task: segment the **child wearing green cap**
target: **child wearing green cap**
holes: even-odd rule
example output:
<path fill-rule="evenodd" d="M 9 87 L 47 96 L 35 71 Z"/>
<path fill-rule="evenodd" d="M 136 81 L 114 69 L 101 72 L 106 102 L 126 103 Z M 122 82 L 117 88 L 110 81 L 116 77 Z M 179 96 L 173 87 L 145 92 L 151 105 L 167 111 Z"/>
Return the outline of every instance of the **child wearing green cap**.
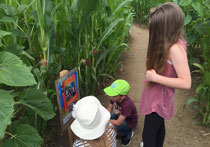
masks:
<path fill-rule="evenodd" d="M 133 129 L 136 127 L 138 119 L 138 116 L 135 104 L 134 103 L 130 97 L 129 98 L 128 94 L 130 90 L 130 86 L 128 82 L 124 80 L 119 79 L 115 81 L 111 84 L 111 85 L 105 88 L 104 91 L 111 99 L 107 109 L 108 109 L 109 112 L 112 113 L 110 121 L 115 127 L 116 125 L 117 133 L 117 137 L 121 137 L 122 139 L 122 146 L 127 146 L 129 145 L 131 141 L 131 137 L 133 136 Z"/>

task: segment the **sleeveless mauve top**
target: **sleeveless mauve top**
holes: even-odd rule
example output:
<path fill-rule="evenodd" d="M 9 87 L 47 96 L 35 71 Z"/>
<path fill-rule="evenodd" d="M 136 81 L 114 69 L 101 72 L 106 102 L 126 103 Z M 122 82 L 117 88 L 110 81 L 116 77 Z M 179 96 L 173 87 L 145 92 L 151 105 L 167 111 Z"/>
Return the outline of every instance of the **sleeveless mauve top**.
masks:
<path fill-rule="evenodd" d="M 140 110 L 142 115 L 146 115 L 152 113 L 152 112 L 156 112 L 158 115 L 167 120 L 171 118 L 174 114 L 174 97 L 175 89 L 156 83 L 150 87 L 147 87 L 146 85 L 147 81 L 145 79 L 144 84 L 144 86 L 143 91 L 141 96 L 140 105 Z M 177 75 L 173 66 L 171 62 L 169 60 L 168 62 L 168 66 L 167 71 L 162 75 L 167 77 L 176 78 L 177 76 Z M 186 42 L 180 40 L 176 43 L 178 43 L 183 46 L 186 51 Z"/>

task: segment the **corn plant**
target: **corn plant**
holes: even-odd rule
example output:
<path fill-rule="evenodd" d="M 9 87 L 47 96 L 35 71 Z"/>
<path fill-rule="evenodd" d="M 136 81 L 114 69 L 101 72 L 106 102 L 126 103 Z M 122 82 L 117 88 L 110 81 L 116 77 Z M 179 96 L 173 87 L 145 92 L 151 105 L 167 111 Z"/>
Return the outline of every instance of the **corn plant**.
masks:
<path fill-rule="evenodd" d="M 203 65 L 196 63 L 192 64 L 199 69 L 193 71 L 201 74 L 200 84 L 196 87 L 196 90 L 197 96 L 189 99 L 185 102 L 184 107 L 185 110 L 186 106 L 194 102 L 194 103 L 198 104 L 193 106 L 198 112 L 197 113 L 195 116 L 197 117 L 201 117 L 202 118 L 202 122 L 201 124 L 205 126 L 210 126 L 210 71 L 208 66 L 207 68 L 208 63 L 204 63 L 204 65 Z"/>
<path fill-rule="evenodd" d="M 119 64 L 118 60 L 120 56 L 127 49 L 128 32 L 132 24 L 133 15 L 131 4 L 132 0 L 118 0 L 114 1 L 110 0 L 91 0 L 87 1 L 79 0 L 29 0 L 4 0 L 0 5 L 0 94 L 0 102 L 2 106 L 0 110 L 0 127 L 0 133 L 1 145 L 6 146 L 40 146 L 43 142 L 42 138 L 46 127 L 46 121 L 54 117 L 53 103 L 56 110 L 56 96 L 54 88 L 54 82 L 60 70 L 65 68 L 70 70 L 76 66 L 79 72 L 80 89 L 82 96 L 93 94 L 104 78 L 115 76 L 117 67 Z M 27 140 L 23 135 L 33 133 Z"/>
<path fill-rule="evenodd" d="M 149 15 L 150 11 L 151 8 L 156 7 L 161 4 L 165 2 L 173 1 L 176 2 L 179 0 L 133 0 L 133 3 L 132 4 L 134 9 L 135 15 L 135 20 L 137 23 L 144 24 L 148 24 Z"/>
<path fill-rule="evenodd" d="M 178 4 L 182 7 L 185 14 L 185 24 L 187 41 L 189 45 L 188 50 L 189 48 L 189 52 L 190 64 L 192 64 L 196 62 L 200 62 L 200 60 L 203 60 L 201 56 L 204 48 L 203 46 L 205 46 L 208 41 L 209 33 L 209 21 L 210 17 L 209 13 L 210 9 L 210 4 L 208 0 L 198 0 L 200 1 L 191 0 L 183 1 L 185 0 L 180 0 Z"/>
<path fill-rule="evenodd" d="M 209 96 L 210 90 L 210 61 L 209 57 L 210 51 L 210 47 L 209 49 L 210 44 L 209 40 L 210 34 L 210 30 L 209 26 L 210 22 L 210 5 L 209 1 L 205 0 L 201 0 L 197 1 L 191 0 L 183 1 L 185 0 L 179 0 L 179 4 L 183 9 L 185 13 L 185 24 L 186 28 L 187 40 L 189 45 L 188 50 L 189 48 L 189 54 L 190 64 L 194 66 L 190 68 L 195 72 L 196 72 L 200 74 L 201 78 L 200 82 L 196 89 L 197 96 L 196 98 L 192 98 L 186 101 L 184 108 L 189 104 L 193 102 L 195 102 L 198 104 L 193 107 L 198 110 L 198 114 L 195 116 L 201 116 L 203 119 L 202 124 L 206 126 L 210 126 L 210 94 Z M 195 67 L 199 69 L 195 69 L 195 68 Z"/>
<path fill-rule="evenodd" d="M 133 16 L 131 12 L 131 8 L 130 6 L 131 0 L 124 1 L 120 0 L 114 2 L 110 1 L 92 0 L 87 3 L 82 1 L 64 1 L 58 3 L 59 7 L 54 18 L 56 21 L 56 39 L 57 48 L 59 48 L 65 52 L 64 58 L 56 60 L 59 62 L 62 62 L 63 67 L 70 69 L 76 66 L 78 67 L 80 82 L 80 91 L 82 96 L 90 94 L 94 94 L 96 86 L 100 86 L 99 82 L 101 78 L 107 77 L 111 77 L 111 74 L 115 74 L 119 56 L 128 47 L 123 43 L 126 41 L 126 37 L 132 21 Z M 64 37 L 66 39 L 59 39 Z"/>

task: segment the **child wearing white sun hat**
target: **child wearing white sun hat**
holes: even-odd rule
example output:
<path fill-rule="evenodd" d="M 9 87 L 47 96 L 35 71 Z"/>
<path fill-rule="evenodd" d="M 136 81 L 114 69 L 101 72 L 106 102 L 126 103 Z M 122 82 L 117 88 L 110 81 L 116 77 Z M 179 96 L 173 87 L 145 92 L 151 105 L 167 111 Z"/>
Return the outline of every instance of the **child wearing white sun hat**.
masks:
<path fill-rule="evenodd" d="M 114 129 L 114 127 L 110 122 L 109 124 L 110 114 L 105 107 L 104 108 L 96 97 L 92 96 L 88 96 L 79 100 L 74 106 L 72 114 L 75 119 L 71 125 L 71 128 L 74 134 L 80 138 L 78 139 L 74 142 L 73 147 L 91 147 L 89 146 L 95 147 L 99 147 L 97 146 L 104 147 L 116 147 L 116 133 Z"/>

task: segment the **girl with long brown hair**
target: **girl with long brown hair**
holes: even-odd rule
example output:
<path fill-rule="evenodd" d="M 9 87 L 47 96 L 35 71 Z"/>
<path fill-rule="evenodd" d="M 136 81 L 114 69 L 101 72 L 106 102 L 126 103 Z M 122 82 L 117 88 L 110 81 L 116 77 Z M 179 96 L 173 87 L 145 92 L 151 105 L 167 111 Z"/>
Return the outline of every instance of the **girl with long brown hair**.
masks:
<path fill-rule="evenodd" d="M 143 142 L 140 146 L 149 147 L 162 147 L 163 145 L 165 134 L 165 125 L 164 120 L 170 119 L 174 114 L 174 98 L 175 88 L 188 89 L 191 87 L 191 78 L 190 71 L 188 63 L 186 43 L 184 39 L 184 15 L 180 7 L 176 4 L 172 2 L 167 2 L 157 7 L 152 9 L 150 14 L 149 31 L 149 39 L 146 62 L 146 70 L 144 86 L 140 102 L 140 108 L 141 114 L 145 116 L 144 127 L 142 136 Z"/>

